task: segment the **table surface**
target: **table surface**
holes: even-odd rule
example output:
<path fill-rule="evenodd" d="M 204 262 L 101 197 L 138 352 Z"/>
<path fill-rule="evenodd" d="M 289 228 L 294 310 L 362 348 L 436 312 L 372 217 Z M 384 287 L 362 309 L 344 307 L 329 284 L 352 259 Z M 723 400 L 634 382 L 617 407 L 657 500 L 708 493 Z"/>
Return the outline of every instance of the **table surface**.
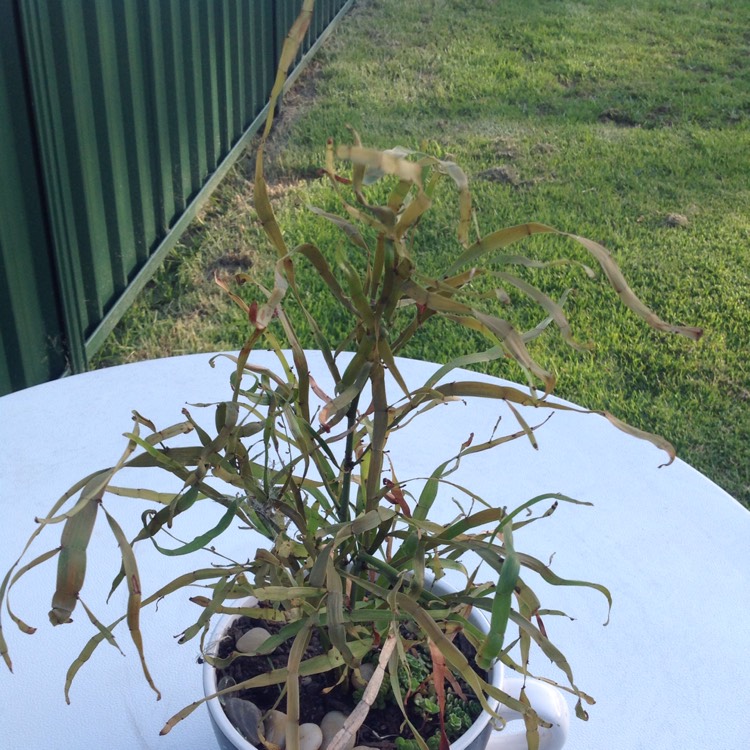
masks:
<path fill-rule="evenodd" d="M 703 749 L 742 750 L 748 747 L 750 641 L 750 514 L 715 484 L 681 461 L 660 469 L 665 455 L 650 444 L 625 435 L 599 416 L 557 412 L 538 432 L 538 452 L 524 438 L 464 461 L 457 481 L 465 482 L 492 504 L 514 506 L 542 492 L 559 492 L 594 503 L 593 508 L 563 504 L 552 516 L 515 533 L 516 547 L 546 560 L 554 555 L 553 569 L 563 577 L 594 580 L 607 586 L 615 599 L 610 622 L 605 628 L 606 602 L 596 591 L 570 588 L 541 589 L 545 607 L 564 610 L 576 620 L 546 618 L 549 634 L 568 656 L 578 685 L 597 700 L 587 723 L 572 719 L 568 747 L 572 750 Z M 167 718 L 201 694 L 197 643 L 178 646 L 173 636 L 195 619 L 195 605 L 178 596 L 142 613 L 146 657 L 163 699 L 158 702 L 143 680 L 126 628 L 118 639 L 127 659 L 105 644 L 83 668 L 73 685 L 69 707 L 62 696 L 66 669 L 93 632 L 83 612 L 77 612 L 75 625 L 52 629 L 46 616 L 54 584 L 54 562 L 34 571 L 12 591 L 13 610 L 39 630 L 32 637 L 20 633 L 4 611 L 3 623 L 14 664 L 14 675 L 0 667 L 0 701 L 4 716 L 0 745 L 8 750 L 25 748 L 205 750 L 216 746 L 203 708 L 162 738 L 157 735 Z M 184 405 L 227 399 L 232 362 L 220 358 L 213 369 L 204 354 L 138 363 L 92 372 L 35 387 L 0 398 L 0 521 L 3 530 L 0 573 L 14 562 L 33 527 L 33 516 L 45 514 L 56 499 L 85 474 L 114 463 L 122 454 L 133 408 L 162 427 L 179 422 Z M 395 435 L 390 448 L 408 452 L 409 469 L 398 468 L 399 478 L 426 476 L 440 463 L 455 454 L 470 433 L 489 436 L 499 416 L 506 432 L 518 429 L 505 404 L 480 401 L 445 405 L 425 415 L 427 431 L 414 440 L 407 430 Z M 91 544 L 84 600 L 105 623 L 122 613 L 123 595 L 103 604 L 118 561 L 112 535 L 100 518 Z M 146 594 L 178 574 L 202 566 L 200 559 L 168 558 L 142 548 L 141 579 Z M 411 386 L 421 384 L 437 367 L 429 363 L 401 359 L 402 372 Z M 247 533 L 229 535 L 230 554 L 249 557 Z M 540 653 L 531 662 L 532 671 L 565 681 Z M 323 388 L 330 387 L 320 356 L 310 353 L 310 369 Z M 57 529 L 48 531 L 26 559 L 58 545 Z M 456 510 L 446 491 L 436 504 L 447 520 Z M 524 410 L 529 423 L 540 423 L 548 410 Z M 132 502 L 134 530 L 144 505 L 122 498 L 125 508 Z M 210 424 L 211 411 L 190 406 L 193 415 Z M 259 351 L 252 360 L 270 365 L 272 356 Z"/>

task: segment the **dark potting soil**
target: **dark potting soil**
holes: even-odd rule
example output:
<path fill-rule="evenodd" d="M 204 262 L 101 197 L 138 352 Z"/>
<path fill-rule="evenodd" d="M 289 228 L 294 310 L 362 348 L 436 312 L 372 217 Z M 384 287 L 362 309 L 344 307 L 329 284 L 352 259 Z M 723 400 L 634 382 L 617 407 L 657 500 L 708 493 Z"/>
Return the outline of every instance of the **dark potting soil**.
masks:
<path fill-rule="evenodd" d="M 300 677 L 300 724 L 310 722 L 319 724 L 327 712 L 337 710 L 347 715 L 353 711 L 357 703 L 347 681 L 339 685 L 334 684 L 338 676 L 335 672 Z M 384 707 L 373 706 L 358 732 L 356 744 L 391 750 L 395 750 L 395 740 L 400 737 L 409 739 L 413 737 L 398 705 L 386 703 Z M 218 679 L 227 676 L 239 683 L 274 669 L 287 667 L 291 639 L 279 646 L 273 654 L 260 656 L 243 656 L 236 658 L 227 668 L 218 670 Z M 234 650 L 235 644 L 242 634 L 254 627 L 263 627 L 273 634 L 279 630 L 278 624 L 241 617 L 234 622 L 221 642 L 216 645 L 216 652 L 219 658 L 227 658 Z M 239 691 L 233 695 L 252 701 L 263 713 L 273 708 L 286 711 L 286 698 L 279 699 L 282 689 L 281 684 Z M 424 738 L 439 732 L 439 720 L 434 716 L 426 719 L 415 711 L 409 701 L 406 705 L 408 717 Z M 313 632 L 303 660 L 325 653 L 317 633 Z M 460 632 L 454 642 L 472 665 L 475 650 Z M 457 681 L 467 700 L 476 700 L 473 690 L 458 676 Z M 475 667 L 478 674 L 485 680 L 488 675 Z M 452 689 L 446 684 L 447 691 Z"/>

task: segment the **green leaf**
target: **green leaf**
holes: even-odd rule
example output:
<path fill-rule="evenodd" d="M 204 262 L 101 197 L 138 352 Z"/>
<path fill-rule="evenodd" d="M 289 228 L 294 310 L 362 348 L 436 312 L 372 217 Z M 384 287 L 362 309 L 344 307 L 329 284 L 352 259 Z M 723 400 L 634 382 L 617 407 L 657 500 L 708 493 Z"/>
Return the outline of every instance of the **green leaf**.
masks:
<path fill-rule="evenodd" d="M 502 564 L 498 581 L 496 585 L 491 614 L 490 630 L 475 657 L 477 665 L 484 669 L 489 669 L 502 650 L 507 626 L 511 611 L 512 600 L 520 573 L 520 559 L 516 553 L 513 545 L 512 524 L 506 524 L 502 529 L 503 537 L 505 558 Z"/>
<path fill-rule="evenodd" d="M 345 662 L 349 667 L 354 668 L 357 664 L 348 645 L 346 637 L 343 588 L 340 576 L 333 563 L 333 557 L 328 558 L 326 581 L 327 593 L 326 597 L 327 629 L 332 644 L 341 654 Z"/>
<path fill-rule="evenodd" d="M 366 251 L 369 249 L 359 230 L 356 226 L 337 215 L 325 211 L 317 207 L 309 205 L 307 209 L 321 217 L 326 219 L 342 230 L 347 237 L 358 247 Z"/>
<path fill-rule="evenodd" d="M 239 501 L 240 500 L 236 499 L 231 502 L 229 507 L 218 523 L 211 529 L 197 536 L 191 541 L 177 548 L 171 549 L 164 548 L 157 543 L 152 534 L 149 535 L 153 544 L 161 553 L 167 556 L 178 556 L 188 554 L 196 551 L 205 547 L 215 538 L 225 531 L 230 525 L 236 514 Z"/>

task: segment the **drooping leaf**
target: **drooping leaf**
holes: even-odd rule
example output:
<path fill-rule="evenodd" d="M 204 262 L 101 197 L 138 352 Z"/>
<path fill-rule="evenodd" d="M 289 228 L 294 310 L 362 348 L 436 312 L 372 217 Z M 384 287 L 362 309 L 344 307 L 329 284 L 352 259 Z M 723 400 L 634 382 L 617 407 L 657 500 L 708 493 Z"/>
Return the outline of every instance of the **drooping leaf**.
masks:
<path fill-rule="evenodd" d="M 366 251 L 369 249 L 358 228 L 350 222 L 335 214 L 330 213 L 314 206 L 308 206 L 308 210 L 326 219 L 341 229 L 354 245 Z"/>
<path fill-rule="evenodd" d="M 154 684 L 146 664 L 140 627 L 141 586 L 137 563 L 132 548 L 116 520 L 104 509 L 105 515 L 115 538 L 120 549 L 128 588 L 127 621 L 130 634 L 139 656 L 144 677 L 157 696 L 157 700 L 161 699 L 161 694 Z"/>
<path fill-rule="evenodd" d="M 237 512 L 238 503 L 238 499 L 234 499 L 230 504 L 227 510 L 216 525 L 207 531 L 197 536 L 191 541 L 177 548 L 169 549 L 163 547 L 156 542 L 153 535 L 150 536 L 152 543 L 160 552 L 166 556 L 177 556 L 189 554 L 205 547 L 214 539 L 221 534 L 229 527 Z"/>
<path fill-rule="evenodd" d="M 661 331 L 680 334 L 694 340 L 700 339 L 703 333 L 703 329 L 695 327 L 671 325 L 663 321 L 638 298 L 629 286 L 619 268 L 606 248 L 591 240 L 572 234 L 567 234 L 573 239 L 585 247 L 595 258 L 599 263 L 614 289 L 627 307 L 646 321 L 651 327 Z"/>
<path fill-rule="evenodd" d="M 59 547 L 41 554 L 25 565 L 20 568 L 13 574 L 15 566 L 8 571 L 0 587 L 0 602 L 5 602 L 9 616 L 21 631 L 30 635 L 36 632 L 36 628 L 27 624 L 14 613 L 10 604 L 10 591 L 14 584 L 30 570 L 45 562 L 59 553 Z M 12 672 L 12 663 L 6 642 L 2 632 L 2 627 L 0 622 L 0 653 L 8 668 Z"/>
<path fill-rule="evenodd" d="M 80 603 L 87 615 L 90 621 L 97 629 L 107 642 L 119 651 L 124 657 L 124 654 L 117 643 L 113 633 L 107 626 L 103 625 L 85 603 L 82 599 L 79 598 Z"/>
<path fill-rule="evenodd" d="M 496 586 L 491 615 L 490 629 L 475 658 L 477 664 L 480 668 L 489 669 L 502 651 L 507 625 L 511 615 L 512 601 L 521 568 L 520 559 L 515 551 L 513 543 L 512 524 L 506 524 L 503 528 L 504 559 Z"/>
<path fill-rule="evenodd" d="M 287 663 L 288 676 L 286 682 L 286 698 L 287 702 L 286 721 L 286 747 L 290 750 L 299 750 L 300 688 L 299 684 L 300 668 L 302 660 L 310 639 L 313 623 L 313 619 L 308 619 L 303 625 L 295 637 L 290 650 Z"/>
<path fill-rule="evenodd" d="M 339 146 L 337 150 L 338 158 L 348 160 L 355 164 L 378 170 L 385 174 L 394 175 L 400 179 L 417 185 L 421 185 L 421 167 L 416 163 L 388 151 L 380 151 L 359 146 Z"/>
<path fill-rule="evenodd" d="M 344 610 L 344 597 L 343 588 L 340 576 L 333 563 L 333 558 L 329 557 L 326 574 L 326 603 L 328 632 L 332 645 L 338 649 L 347 665 L 354 669 L 357 664 L 347 643 Z"/>
<path fill-rule="evenodd" d="M 94 497 L 90 497 L 82 507 L 78 504 L 79 510 L 65 521 L 61 538 L 61 544 L 58 563 L 56 588 L 52 600 L 52 608 L 49 613 L 50 622 L 55 625 L 71 622 L 71 615 L 76 606 L 79 594 L 85 579 L 87 563 L 87 549 L 92 534 L 103 489 L 102 487 Z M 81 494 L 87 495 L 88 484 Z M 93 482 L 99 485 L 99 481 L 95 479 Z"/>
<path fill-rule="evenodd" d="M 532 222 L 501 229 L 491 233 L 469 247 L 462 253 L 458 257 L 445 273 L 446 276 L 450 276 L 464 266 L 471 264 L 488 254 L 521 240 L 536 233 L 557 233 L 557 230 L 542 224 Z"/>
<path fill-rule="evenodd" d="M 193 702 L 171 717 L 161 730 L 159 735 L 165 735 L 178 723 L 186 718 L 207 701 L 215 697 L 239 690 L 249 689 L 287 683 L 289 675 L 288 667 L 267 672 L 237 684 L 222 691 Z M 325 654 L 302 661 L 299 666 L 299 676 L 303 677 L 327 672 L 343 665 L 343 659 L 337 650 L 333 649 Z M 353 644 L 353 650 L 355 657 L 361 659 L 372 647 L 372 639 L 364 639 Z"/>
<path fill-rule="evenodd" d="M 593 345 L 590 342 L 586 344 L 579 344 L 573 337 L 571 327 L 560 305 L 538 289 L 524 280 L 510 274 L 499 271 L 496 276 L 517 288 L 533 300 L 548 313 L 557 326 L 566 342 L 572 347 L 580 351 L 591 349 Z"/>

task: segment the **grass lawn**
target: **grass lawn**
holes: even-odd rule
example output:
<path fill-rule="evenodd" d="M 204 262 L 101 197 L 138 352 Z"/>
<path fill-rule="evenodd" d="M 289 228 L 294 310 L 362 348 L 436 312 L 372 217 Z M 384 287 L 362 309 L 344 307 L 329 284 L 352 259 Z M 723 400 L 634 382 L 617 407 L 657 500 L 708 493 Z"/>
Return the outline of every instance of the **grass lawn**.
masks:
<path fill-rule="evenodd" d="M 705 327 L 700 343 L 654 332 L 620 306 L 604 279 L 589 281 L 577 270 L 530 270 L 528 278 L 558 298 L 571 284 L 578 288 L 565 305 L 577 339 L 597 341 L 593 354 L 573 351 L 554 330 L 532 344 L 533 356 L 559 373 L 556 394 L 592 408 L 607 409 L 634 425 L 660 433 L 676 444 L 679 455 L 750 507 L 750 0 L 425 0 L 360 0 L 292 91 L 276 132 L 268 169 L 276 207 L 289 243 L 340 241 L 330 224 L 302 209 L 308 203 L 333 207 L 331 190 L 318 176 L 327 137 L 349 143 L 348 123 L 357 129 L 366 145 L 385 147 L 400 145 L 454 158 L 470 176 L 477 221 L 483 234 L 504 226 L 534 220 L 595 239 L 611 250 L 637 294 L 668 322 Z M 238 165 L 99 353 L 95 366 L 196 351 L 239 348 L 245 335 L 241 314 L 211 281 L 214 272 L 248 271 L 266 278 L 274 260 L 252 209 L 251 163 Z M 414 255 L 427 271 L 457 254 L 455 193 L 447 187 Z M 464 340 L 438 326 L 410 345 L 406 356 L 445 361 L 463 352 Z M 562 251 L 588 263 L 584 249 L 533 237 L 516 250 L 541 259 Z M 337 308 L 311 290 L 311 303 L 333 331 L 345 324 L 332 316 Z M 537 324 L 521 307 L 513 320 L 526 327 Z M 494 373 L 518 380 L 520 372 L 495 366 Z"/>

